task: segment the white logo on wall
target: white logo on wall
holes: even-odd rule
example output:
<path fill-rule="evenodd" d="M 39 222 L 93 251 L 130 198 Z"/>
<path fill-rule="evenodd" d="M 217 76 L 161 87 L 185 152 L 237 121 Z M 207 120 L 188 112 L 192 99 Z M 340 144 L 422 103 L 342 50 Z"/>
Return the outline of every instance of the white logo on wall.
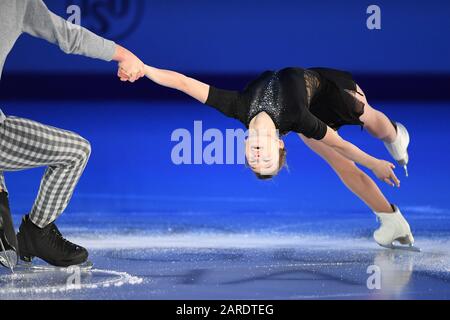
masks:
<path fill-rule="evenodd" d="M 95 33 L 112 40 L 118 41 L 125 39 L 135 31 L 143 19 L 147 0 L 66 0 L 67 14 L 70 15 L 69 21 L 78 25 L 82 22 L 84 26 Z M 83 16 L 81 22 L 81 12 Z"/>
<path fill-rule="evenodd" d="M 367 19 L 367 28 L 370 30 L 381 30 L 381 9 L 379 6 L 375 5 L 370 5 L 367 9 L 367 13 L 369 16 Z"/>
<path fill-rule="evenodd" d="M 381 290 L 381 271 L 380 267 L 375 265 L 372 265 L 367 268 L 367 274 L 371 275 L 367 278 L 367 288 L 370 290 Z"/>

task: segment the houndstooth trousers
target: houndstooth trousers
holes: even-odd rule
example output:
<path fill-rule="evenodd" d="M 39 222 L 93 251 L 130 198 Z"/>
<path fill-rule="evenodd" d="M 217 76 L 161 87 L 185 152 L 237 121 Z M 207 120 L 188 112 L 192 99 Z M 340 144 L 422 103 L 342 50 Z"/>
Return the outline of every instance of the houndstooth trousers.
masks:
<path fill-rule="evenodd" d="M 31 120 L 15 117 L 5 117 L 0 124 L 0 187 L 7 192 L 3 172 L 16 171 L 40 167 L 48 167 L 42 179 L 38 195 L 30 213 L 30 218 L 33 223 L 41 228 L 45 227 L 56 220 L 66 208 L 73 194 L 75 188 L 89 160 L 91 149 L 89 142 L 75 133 L 45 125 Z"/>

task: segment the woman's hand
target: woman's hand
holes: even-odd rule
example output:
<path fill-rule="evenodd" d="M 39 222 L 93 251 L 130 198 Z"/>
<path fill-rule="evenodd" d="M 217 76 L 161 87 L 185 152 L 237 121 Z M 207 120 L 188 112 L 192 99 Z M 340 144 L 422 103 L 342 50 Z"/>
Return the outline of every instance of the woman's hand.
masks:
<path fill-rule="evenodd" d="M 400 187 L 400 182 L 398 178 L 396 176 L 393 170 L 395 169 L 395 165 L 387 161 L 377 159 L 374 163 L 374 164 L 371 168 L 374 174 L 381 180 L 394 187 L 396 187 L 394 186 Z"/>
<path fill-rule="evenodd" d="M 326 135 L 322 142 L 331 147 L 340 154 L 345 157 L 372 170 L 377 177 L 381 180 L 392 186 L 400 187 L 400 182 L 392 170 L 396 168 L 392 163 L 375 158 L 364 152 L 354 145 L 343 139 L 329 127 Z"/>
<path fill-rule="evenodd" d="M 145 64 L 136 56 L 128 50 L 118 45 L 117 45 L 115 54 L 113 60 L 119 62 L 119 66 L 118 75 L 121 81 L 128 81 L 132 83 L 141 78 L 145 75 Z"/>

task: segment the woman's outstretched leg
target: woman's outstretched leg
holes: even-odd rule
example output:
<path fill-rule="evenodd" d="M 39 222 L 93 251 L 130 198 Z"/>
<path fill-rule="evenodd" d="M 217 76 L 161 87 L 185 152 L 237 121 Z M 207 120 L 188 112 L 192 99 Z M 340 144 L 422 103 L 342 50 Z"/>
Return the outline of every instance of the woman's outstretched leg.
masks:
<path fill-rule="evenodd" d="M 393 209 L 389 201 L 385 197 L 375 182 L 367 174 L 357 167 L 355 163 L 341 155 L 336 151 L 322 142 L 300 136 L 307 146 L 320 156 L 330 165 L 340 178 L 342 182 L 374 212 L 381 212 L 392 213 Z"/>
<path fill-rule="evenodd" d="M 365 124 L 364 127 L 372 136 L 381 140 L 386 143 L 393 143 L 397 137 L 397 133 L 396 129 L 394 125 L 385 114 L 377 110 L 372 108 L 368 103 L 365 107 L 365 112 L 361 119 Z"/>
<path fill-rule="evenodd" d="M 402 244 L 412 246 L 415 242 L 409 225 L 397 206 L 392 206 L 384 196 L 381 191 L 372 179 L 357 167 L 355 163 L 345 158 L 330 147 L 319 141 L 305 138 L 301 136 L 302 140 L 314 151 L 330 164 L 345 185 L 356 195 L 369 206 L 378 217 L 381 224 L 380 228 L 375 231 L 374 236 L 375 241 L 381 246 L 391 248 L 396 248 L 393 242 L 398 241 Z"/>
<path fill-rule="evenodd" d="M 364 128 L 373 136 L 381 140 L 386 143 L 393 143 L 397 137 L 397 133 L 396 128 L 393 122 L 383 113 L 373 108 L 368 102 L 366 97 L 364 93 L 358 85 L 357 89 L 359 93 L 355 95 L 355 98 L 364 103 L 364 113 L 360 119 L 364 124 Z"/>
<path fill-rule="evenodd" d="M 358 85 L 357 89 L 360 94 L 353 93 L 357 99 L 365 105 L 363 114 L 360 119 L 364 124 L 364 128 L 373 136 L 383 141 L 390 154 L 397 162 L 400 165 L 405 169 L 406 176 L 408 176 L 407 166 L 409 162 L 409 158 L 408 149 L 410 141 L 410 137 L 407 129 L 402 124 L 393 122 L 383 113 L 370 106 L 364 93 Z"/>

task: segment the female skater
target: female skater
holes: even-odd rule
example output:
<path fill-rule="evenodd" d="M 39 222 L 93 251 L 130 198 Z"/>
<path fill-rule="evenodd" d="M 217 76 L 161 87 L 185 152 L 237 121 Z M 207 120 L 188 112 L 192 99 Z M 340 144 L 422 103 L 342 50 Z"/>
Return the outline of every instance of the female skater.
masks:
<path fill-rule="evenodd" d="M 146 66 L 146 76 L 157 84 L 179 90 L 235 119 L 241 121 L 249 130 L 249 136 L 246 142 L 246 158 L 249 166 L 260 179 L 268 179 L 278 174 L 285 164 L 286 151 L 284 143 L 280 137 L 290 132 L 296 132 L 305 143 L 331 165 L 346 186 L 367 204 L 379 218 L 381 226 L 373 235 L 379 245 L 390 248 L 399 248 L 393 243 L 397 241 L 404 245 L 413 246 L 414 240 L 410 227 L 397 206 L 390 204 L 372 179 L 357 167 L 356 163 L 371 169 L 378 178 L 390 185 L 400 187 L 400 182 L 392 170 L 396 167 L 391 163 L 374 158 L 339 136 L 337 130 L 344 125 L 360 125 L 375 137 L 383 141 L 390 153 L 398 163 L 406 168 L 409 160 L 408 155 L 409 136 L 405 127 L 398 123 L 391 122 L 387 116 L 371 107 L 368 103 L 364 93 L 354 81 L 350 73 L 324 68 L 307 69 L 297 68 L 287 68 L 277 72 L 267 71 L 254 80 L 242 91 L 229 91 L 216 88 L 178 73 Z M 129 78 L 124 70 L 119 70 L 119 76 L 124 82 Z"/>

